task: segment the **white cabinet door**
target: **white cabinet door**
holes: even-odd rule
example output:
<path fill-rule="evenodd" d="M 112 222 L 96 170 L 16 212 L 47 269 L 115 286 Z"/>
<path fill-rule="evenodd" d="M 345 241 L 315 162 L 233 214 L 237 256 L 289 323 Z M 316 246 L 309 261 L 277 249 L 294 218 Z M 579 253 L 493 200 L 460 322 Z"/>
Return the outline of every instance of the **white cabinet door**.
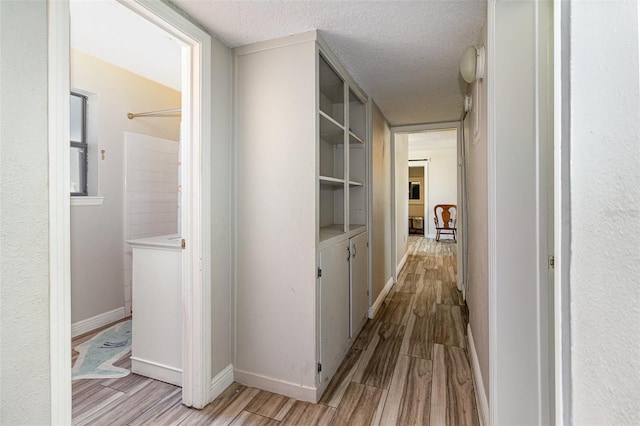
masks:
<path fill-rule="evenodd" d="M 321 382 L 328 381 L 336 371 L 348 349 L 350 328 L 349 327 L 349 241 L 343 241 L 320 251 L 319 263 L 322 273 L 320 280 L 320 333 L 321 337 L 320 360 L 323 369 L 320 374 Z"/>
<path fill-rule="evenodd" d="M 365 232 L 350 239 L 350 250 L 351 254 L 350 277 L 351 314 L 350 323 L 350 337 L 355 337 L 366 321 L 368 309 L 368 264 L 367 233 Z"/>

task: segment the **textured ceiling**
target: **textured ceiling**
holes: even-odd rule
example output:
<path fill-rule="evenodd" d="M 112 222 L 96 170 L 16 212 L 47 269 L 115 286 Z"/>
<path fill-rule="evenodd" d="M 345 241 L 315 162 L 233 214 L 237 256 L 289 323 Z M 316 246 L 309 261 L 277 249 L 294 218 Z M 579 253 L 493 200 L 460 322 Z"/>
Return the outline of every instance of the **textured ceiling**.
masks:
<path fill-rule="evenodd" d="M 467 46 L 479 43 L 486 15 L 486 2 L 482 0 L 436 1 L 432 0 L 414 1 L 249 1 L 171 0 L 178 6 L 211 31 L 217 38 L 230 47 L 234 47 L 315 29 L 319 30 L 322 36 L 356 81 L 376 102 L 392 125 L 435 122 L 459 119 L 462 110 L 464 86 L 458 70 L 460 57 Z"/>

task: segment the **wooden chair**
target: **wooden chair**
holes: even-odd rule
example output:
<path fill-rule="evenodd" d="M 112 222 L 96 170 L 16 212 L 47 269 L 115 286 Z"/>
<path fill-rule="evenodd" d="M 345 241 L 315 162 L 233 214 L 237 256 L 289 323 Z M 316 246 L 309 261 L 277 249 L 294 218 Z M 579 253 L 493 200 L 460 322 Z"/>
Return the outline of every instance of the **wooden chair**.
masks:
<path fill-rule="evenodd" d="M 439 241 L 441 234 L 450 234 L 453 236 L 453 240 L 456 241 L 457 206 L 453 204 L 439 204 L 434 206 L 434 219 L 436 230 L 436 241 Z"/>

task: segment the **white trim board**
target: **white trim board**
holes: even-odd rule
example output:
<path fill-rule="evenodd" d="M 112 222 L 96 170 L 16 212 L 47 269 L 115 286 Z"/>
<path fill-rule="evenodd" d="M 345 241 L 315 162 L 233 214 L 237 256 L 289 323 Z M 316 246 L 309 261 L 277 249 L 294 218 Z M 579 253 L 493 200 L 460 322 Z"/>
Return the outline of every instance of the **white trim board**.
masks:
<path fill-rule="evenodd" d="M 232 364 L 229 364 L 211 380 L 210 393 L 209 399 L 213 400 L 216 398 L 227 388 L 234 382 L 234 369 Z"/>
<path fill-rule="evenodd" d="M 75 323 L 71 324 L 71 337 L 74 338 L 81 335 L 95 330 L 106 325 L 116 322 L 126 317 L 124 306 L 115 309 Z"/>
<path fill-rule="evenodd" d="M 178 386 L 181 386 L 182 382 L 182 370 L 177 368 L 147 360 L 138 358 L 131 356 L 131 372 L 138 374 Z"/>
<path fill-rule="evenodd" d="M 390 277 L 385 286 L 373 304 L 368 311 L 368 318 L 373 319 L 381 307 L 384 300 L 394 284 L 393 277 Z"/>
<path fill-rule="evenodd" d="M 235 381 L 245 385 L 291 397 L 301 401 L 316 403 L 318 397 L 316 388 L 281 380 L 258 374 L 253 373 L 246 371 L 235 369 L 234 371 Z"/>
<path fill-rule="evenodd" d="M 467 331 L 469 354 L 471 359 L 473 380 L 474 385 L 479 418 L 481 426 L 488 425 L 488 417 L 489 410 L 487 397 L 484 386 L 474 341 L 473 338 L 470 324 L 467 324 Z"/>
<path fill-rule="evenodd" d="M 50 382 L 51 424 L 71 424 L 72 418 L 71 367 L 71 311 L 70 244 L 70 196 L 69 192 L 70 178 L 70 154 L 69 135 L 70 131 L 69 94 L 70 68 L 69 35 L 70 17 L 68 0 L 48 2 L 48 99 L 49 195 L 49 258 L 50 294 L 49 298 L 50 312 Z"/>

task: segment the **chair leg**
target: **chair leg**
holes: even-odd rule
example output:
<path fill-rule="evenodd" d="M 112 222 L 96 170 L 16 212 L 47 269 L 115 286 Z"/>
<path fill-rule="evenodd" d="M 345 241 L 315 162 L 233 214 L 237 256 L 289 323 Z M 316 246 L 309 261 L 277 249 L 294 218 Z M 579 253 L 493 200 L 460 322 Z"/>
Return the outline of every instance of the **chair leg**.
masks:
<path fill-rule="evenodd" d="M 437 230 L 436 235 L 436 241 L 439 241 L 440 235 L 440 230 Z"/>

